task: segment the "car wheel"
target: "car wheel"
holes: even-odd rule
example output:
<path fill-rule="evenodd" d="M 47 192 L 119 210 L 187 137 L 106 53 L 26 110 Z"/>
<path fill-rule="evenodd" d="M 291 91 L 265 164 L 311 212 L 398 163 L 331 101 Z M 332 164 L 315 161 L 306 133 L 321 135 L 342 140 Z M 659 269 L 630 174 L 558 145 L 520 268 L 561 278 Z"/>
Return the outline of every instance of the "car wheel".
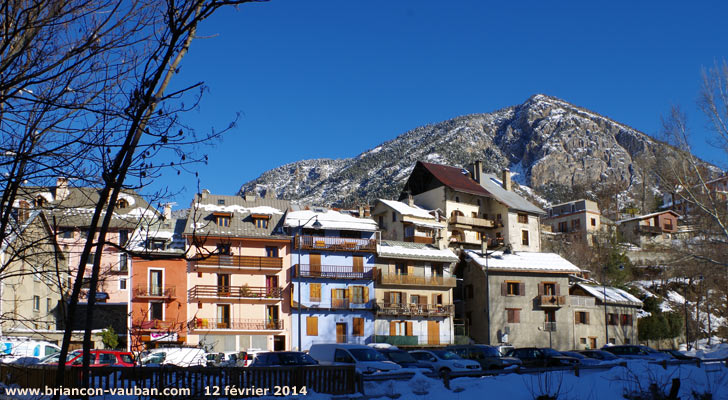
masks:
<path fill-rule="evenodd" d="M 439 373 L 441 377 L 445 377 L 450 375 L 451 371 L 449 368 L 444 367 L 439 370 Z"/>

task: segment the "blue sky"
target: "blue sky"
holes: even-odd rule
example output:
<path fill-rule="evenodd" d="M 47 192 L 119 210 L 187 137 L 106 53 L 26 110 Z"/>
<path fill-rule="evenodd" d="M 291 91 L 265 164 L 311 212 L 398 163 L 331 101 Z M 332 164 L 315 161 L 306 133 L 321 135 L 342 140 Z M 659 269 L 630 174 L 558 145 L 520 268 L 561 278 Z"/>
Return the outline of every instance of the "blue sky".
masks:
<path fill-rule="evenodd" d="M 661 119 L 673 104 L 682 104 L 692 123 L 700 156 L 725 166 L 726 158 L 704 144 L 706 127 L 695 107 L 701 70 L 728 56 L 728 25 L 723 21 L 728 12 L 727 2 L 638 2 L 614 1 L 598 5 L 593 2 L 386 1 L 276 0 L 222 10 L 203 25 L 198 39 L 183 63 L 175 85 L 204 81 L 208 89 L 198 109 L 183 115 L 184 121 L 199 131 L 224 127 L 240 112 L 238 126 L 212 147 L 204 149 L 210 156 L 209 165 L 196 167 L 202 187 L 219 194 L 235 194 L 242 184 L 279 165 L 303 159 L 351 157 L 418 126 L 466 114 L 486 112 L 521 103 L 536 92 L 551 95 L 592 110 L 654 136 L 660 133 Z M 179 207 L 187 207 L 198 187 L 194 176 L 169 174 L 155 182 L 152 189 L 183 190 L 175 197 Z"/>

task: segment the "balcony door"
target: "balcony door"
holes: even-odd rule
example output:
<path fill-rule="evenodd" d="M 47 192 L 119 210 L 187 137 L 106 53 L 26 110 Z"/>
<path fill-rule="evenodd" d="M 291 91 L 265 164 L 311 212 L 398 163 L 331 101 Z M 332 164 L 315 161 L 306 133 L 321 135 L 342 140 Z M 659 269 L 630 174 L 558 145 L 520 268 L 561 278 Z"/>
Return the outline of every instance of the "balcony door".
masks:
<path fill-rule="evenodd" d="M 309 254 L 309 261 L 310 275 L 313 276 L 320 276 L 321 272 L 321 254 L 317 254 L 311 253 L 313 254 Z"/>
<path fill-rule="evenodd" d="M 277 329 L 278 327 L 279 315 L 279 311 L 278 306 L 267 306 L 266 311 L 267 320 L 267 324 L 266 329 Z"/>
<path fill-rule="evenodd" d="M 360 274 L 364 272 L 363 263 L 364 265 L 364 260 L 362 256 L 353 256 L 353 268 L 352 272 L 356 273 L 360 273 Z"/>
<path fill-rule="evenodd" d="M 266 276 L 266 295 L 270 297 L 277 297 L 276 294 L 276 290 L 278 287 L 278 276 L 273 275 L 270 275 Z"/>
<path fill-rule="evenodd" d="M 227 304 L 223 305 L 218 304 L 217 307 L 217 328 L 222 329 L 228 329 L 231 327 L 230 322 L 231 324 L 230 317 L 230 305 Z"/>
<path fill-rule="evenodd" d="M 163 270 L 149 270 L 149 291 L 150 295 L 155 296 L 162 296 L 163 280 Z"/>
<path fill-rule="evenodd" d="M 229 296 L 230 292 L 230 274 L 217 274 L 217 292 L 219 296 Z"/>
<path fill-rule="evenodd" d="M 163 312 L 163 303 L 161 302 L 152 302 L 150 303 L 149 304 L 149 320 L 152 321 L 160 321 L 164 319 Z"/>
<path fill-rule="evenodd" d="M 346 333 L 346 327 L 347 327 L 346 323 L 337 323 L 336 326 L 336 342 L 339 343 L 345 343 L 347 342 Z"/>
<path fill-rule="evenodd" d="M 439 321 L 427 321 L 428 337 L 427 335 L 428 345 L 440 345 L 440 340 Z"/>

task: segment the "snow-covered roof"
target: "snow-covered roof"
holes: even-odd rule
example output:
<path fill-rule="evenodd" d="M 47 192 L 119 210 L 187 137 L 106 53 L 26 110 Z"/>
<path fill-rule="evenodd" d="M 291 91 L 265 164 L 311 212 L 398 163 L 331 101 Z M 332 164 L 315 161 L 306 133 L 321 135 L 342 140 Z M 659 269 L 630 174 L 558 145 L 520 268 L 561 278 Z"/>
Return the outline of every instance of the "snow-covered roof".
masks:
<path fill-rule="evenodd" d="M 603 304 L 605 301 L 605 292 L 606 294 L 606 304 L 624 304 L 636 306 L 642 306 L 642 302 L 638 298 L 623 290 L 618 288 L 606 286 L 607 287 L 601 286 L 590 285 L 583 283 L 578 283 L 574 285 L 581 288 L 594 297 L 599 299 Z"/>
<path fill-rule="evenodd" d="M 293 228 L 297 228 L 301 224 L 305 224 L 302 228 L 313 228 L 314 223 L 317 221 L 322 225 L 320 229 L 329 230 L 369 231 L 372 232 L 377 230 L 378 226 L 376 222 L 367 218 L 358 218 L 351 215 L 332 210 L 322 209 L 311 210 L 289 211 L 286 215 L 284 226 Z"/>
<path fill-rule="evenodd" d="M 516 192 L 505 190 L 501 185 L 501 181 L 494 174 L 486 173 L 482 173 L 480 185 L 491 194 L 494 198 L 508 207 L 520 211 L 537 214 L 546 214 L 546 212 L 531 203 Z"/>
<path fill-rule="evenodd" d="M 456 262 L 460 259 L 449 249 L 439 249 L 431 245 L 418 243 L 382 240 L 377 246 L 377 253 L 378 257 L 404 259 L 415 259 L 437 261 Z"/>
<path fill-rule="evenodd" d="M 411 216 L 424 219 L 429 219 L 434 221 L 435 217 L 427 210 L 415 205 L 411 206 L 403 202 L 391 200 L 379 199 L 379 201 L 403 215 L 407 216 Z"/>
<path fill-rule="evenodd" d="M 502 251 L 494 251 L 488 253 L 487 262 L 488 269 L 503 270 L 559 272 L 566 273 L 577 273 L 582 270 L 556 253 L 518 252 L 507 254 Z M 465 250 L 466 256 L 481 266 L 486 268 L 486 257 L 483 257 L 481 251 L 469 250 Z"/>

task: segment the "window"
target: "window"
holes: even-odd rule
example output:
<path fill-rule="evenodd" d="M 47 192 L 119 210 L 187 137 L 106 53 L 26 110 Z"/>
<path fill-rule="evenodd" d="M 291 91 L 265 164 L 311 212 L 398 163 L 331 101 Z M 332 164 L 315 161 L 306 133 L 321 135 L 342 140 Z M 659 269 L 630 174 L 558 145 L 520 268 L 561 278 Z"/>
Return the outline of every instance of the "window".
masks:
<path fill-rule="evenodd" d="M 632 326 L 632 315 L 628 314 L 621 314 L 620 323 L 623 326 Z"/>
<path fill-rule="evenodd" d="M 527 230 L 523 230 L 522 233 L 522 245 L 527 246 L 529 245 L 529 234 Z"/>
<path fill-rule="evenodd" d="M 218 199 L 217 202 L 218 205 L 225 205 L 225 199 Z"/>
<path fill-rule="evenodd" d="M 520 309 L 512 309 L 508 308 L 506 309 L 507 317 L 507 323 L 520 323 Z"/>
<path fill-rule="evenodd" d="M 277 258 L 279 255 L 278 251 L 278 247 L 272 246 L 266 246 L 265 249 L 266 253 L 266 257 L 268 257 Z"/>
<path fill-rule="evenodd" d="M 353 325 L 352 329 L 353 329 L 352 335 L 355 336 L 364 336 L 364 319 L 362 318 L 353 318 Z"/>
<path fill-rule="evenodd" d="M 39 311 L 40 309 L 40 297 L 36 295 L 34 296 L 33 297 L 33 310 L 35 311 Z"/>
<path fill-rule="evenodd" d="M 564 221 L 565 222 L 559 222 L 558 227 L 558 232 L 568 232 L 568 223 Z"/>
<path fill-rule="evenodd" d="M 398 275 L 406 275 L 407 273 L 407 271 L 406 264 L 402 263 L 396 263 L 395 266 L 395 273 Z"/>
<path fill-rule="evenodd" d="M 608 325 L 617 325 L 618 323 L 619 317 L 618 319 L 618 314 L 614 314 L 610 313 L 609 315 L 608 313 Z"/>
<path fill-rule="evenodd" d="M 522 292 L 523 287 L 521 282 L 515 281 L 507 281 L 504 283 L 505 287 L 505 295 L 510 296 L 519 296 L 524 295 L 523 290 Z"/>
<path fill-rule="evenodd" d="M 417 295 L 411 295 L 410 298 L 410 304 L 420 304 L 420 302 L 421 296 Z"/>
<path fill-rule="evenodd" d="M 557 285 L 554 283 L 549 282 L 551 283 L 542 283 L 542 293 L 540 294 L 553 296 L 558 295 L 557 290 Z"/>
<path fill-rule="evenodd" d="M 43 197 L 42 196 L 38 196 L 35 200 L 34 202 L 34 206 L 38 208 L 43 207 L 45 203 L 45 201 Z"/>
<path fill-rule="evenodd" d="M 595 218 L 591 218 L 591 226 L 596 226 L 596 220 Z"/>
<path fill-rule="evenodd" d="M 351 300 L 350 298 L 351 303 L 356 304 L 361 304 L 365 303 L 369 299 L 365 299 L 365 295 L 368 291 L 366 287 L 362 286 L 351 286 L 350 289 Z"/>
<path fill-rule="evenodd" d="M 229 227 L 230 225 L 230 219 L 232 219 L 228 216 L 216 216 L 216 223 L 218 226 L 225 227 Z"/>
<path fill-rule="evenodd" d="M 432 264 L 431 267 L 431 273 L 433 276 L 442 277 L 443 275 L 443 265 L 441 264 Z"/>
<path fill-rule="evenodd" d="M 518 222 L 520 223 L 524 223 L 524 224 L 528 223 L 528 218 L 527 214 L 518 213 Z"/>
<path fill-rule="evenodd" d="M 455 202 L 458 203 L 460 202 L 459 196 L 455 196 Z"/>
<path fill-rule="evenodd" d="M 121 246 L 125 246 L 128 240 L 128 231 L 126 230 L 120 230 L 119 233 L 119 245 Z"/>
<path fill-rule="evenodd" d="M 571 221 L 572 228 L 573 230 L 577 230 L 580 229 L 580 221 L 579 219 L 575 219 Z"/>
<path fill-rule="evenodd" d="M 161 296 L 163 289 L 163 271 L 158 269 L 150 269 L 149 272 L 148 282 L 149 288 L 149 294 L 153 296 Z"/>
<path fill-rule="evenodd" d="M 74 233 L 73 230 L 69 229 L 66 229 L 61 231 L 61 236 L 62 238 L 71 239 L 74 237 Z"/>
<path fill-rule="evenodd" d="M 117 201 L 117 208 L 119 209 L 123 209 L 127 208 L 129 204 L 127 200 L 123 199 L 121 199 Z"/>
<path fill-rule="evenodd" d="M 471 217 L 473 218 L 477 218 L 478 216 L 477 212 L 471 212 Z"/>
<path fill-rule="evenodd" d="M 309 284 L 309 301 L 314 302 L 320 302 L 321 300 L 321 284 L 319 283 L 313 283 Z"/>
<path fill-rule="evenodd" d="M 578 324 L 584 324 L 588 325 L 589 323 L 589 312 L 577 311 L 575 313 L 575 323 Z M 586 339 L 584 339 L 584 344 L 586 344 Z"/>
<path fill-rule="evenodd" d="M 397 216 L 396 212 L 392 212 L 392 222 L 396 222 L 397 220 Z"/>
<path fill-rule="evenodd" d="M 127 288 L 127 279 L 123 278 L 119 280 L 119 289 L 122 290 L 126 290 Z"/>
<path fill-rule="evenodd" d="M 268 219 L 259 218 L 255 218 L 257 219 L 254 219 L 256 227 L 259 228 L 265 229 L 268 228 Z"/>
<path fill-rule="evenodd" d="M 318 336 L 318 317 L 307 317 L 306 320 L 306 332 L 307 336 Z"/>
<path fill-rule="evenodd" d="M 587 338 L 580 338 L 580 344 L 586 346 L 587 342 Z"/>
<path fill-rule="evenodd" d="M 161 320 L 163 320 L 163 303 L 161 302 L 151 302 L 150 305 L 149 311 L 150 321 Z"/>
<path fill-rule="evenodd" d="M 128 256 L 126 253 L 123 253 L 119 254 L 119 271 L 128 271 Z"/>

